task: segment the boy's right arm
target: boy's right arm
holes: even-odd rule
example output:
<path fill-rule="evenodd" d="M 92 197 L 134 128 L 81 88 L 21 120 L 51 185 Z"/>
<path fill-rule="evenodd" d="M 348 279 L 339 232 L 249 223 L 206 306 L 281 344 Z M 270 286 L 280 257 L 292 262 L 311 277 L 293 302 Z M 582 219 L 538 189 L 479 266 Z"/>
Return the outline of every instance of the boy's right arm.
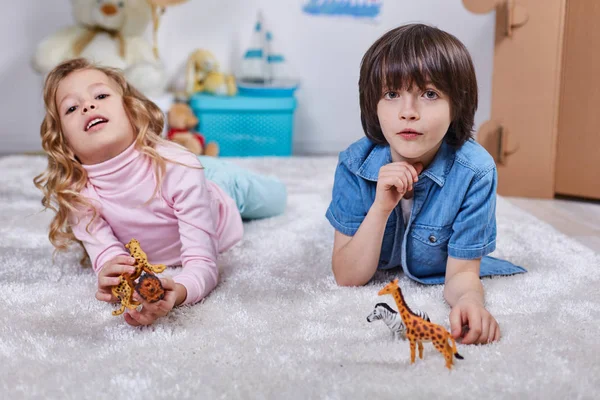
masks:
<path fill-rule="evenodd" d="M 365 284 L 372 278 L 376 271 L 380 255 L 382 242 L 386 224 L 389 214 L 378 210 L 371 207 L 364 220 L 357 231 L 354 236 L 348 236 L 336 230 L 335 232 L 332 261 L 332 270 L 337 283 L 342 286 L 360 286 Z"/>
<path fill-rule="evenodd" d="M 406 162 L 395 162 L 382 166 L 379 172 L 375 200 L 354 236 L 347 236 L 336 230 L 334 240 L 334 246 L 332 260 L 332 268 L 334 276 L 338 284 L 344 286 L 358 286 L 366 284 L 375 274 L 378 264 L 386 223 L 391 213 L 403 196 L 413 189 L 413 183 L 418 182 L 418 176 L 423 169 L 421 163 L 413 166 Z"/>

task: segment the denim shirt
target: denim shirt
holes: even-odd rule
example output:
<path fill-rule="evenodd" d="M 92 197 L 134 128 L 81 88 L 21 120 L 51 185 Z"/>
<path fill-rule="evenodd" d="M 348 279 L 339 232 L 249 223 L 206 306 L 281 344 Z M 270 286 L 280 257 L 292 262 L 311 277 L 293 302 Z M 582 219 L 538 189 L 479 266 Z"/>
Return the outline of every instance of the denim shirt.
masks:
<path fill-rule="evenodd" d="M 444 141 L 430 165 L 420 174 L 418 182 L 413 185 L 414 195 L 410 219 L 405 227 L 400 202 L 390 215 L 385 228 L 378 268 L 385 269 L 400 267 L 409 278 L 425 284 L 438 284 L 444 282 L 448 256 L 459 259 L 481 259 L 480 276 L 507 275 L 526 272 L 524 268 L 487 255 L 496 249 L 496 199 L 497 173 L 493 158 L 478 143 L 471 139 L 457 150 Z M 354 236 L 375 199 L 379 169 L 392 161 L 389 145 L 378 145 L 365 137 L 352 144 L 340 154 L 333 185 L 332 200 L 326 213 L 326 217 L 337 231 L 348 236 Z"/>

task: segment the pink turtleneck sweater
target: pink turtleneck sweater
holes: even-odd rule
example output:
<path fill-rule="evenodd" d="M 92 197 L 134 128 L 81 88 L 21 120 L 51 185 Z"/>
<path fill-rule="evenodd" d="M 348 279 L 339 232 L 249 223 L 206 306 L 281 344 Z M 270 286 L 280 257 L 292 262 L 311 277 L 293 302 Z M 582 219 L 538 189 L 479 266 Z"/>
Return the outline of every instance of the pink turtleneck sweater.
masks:
<path fill-rule="evenodd" d="M 151 264 L 183 265 L 182 272 L 174 277 L 175 282 L 185 286 L 188 294 L 183 304 L 192 304 L 198 302 L 214 289 L 218 280 L 218 269 L 216 263 L 218 254 L 235 245 L 242 238 L 243 228 L 241 217 L 234 201 L 214 183 L 206 179 L 202 169 L 188 167 L 168 162 L 166 172 L 159 193 L 147 204 L 143 204 L 151 198 L 156 186 L 154 169 L 150 159 L 138 152 L 133 144 L 121 154 L 107 161 L 97 164 L 84 166 L 88 174 L 88 182 L 81 194 L 91 200 L 99 212 L 98 218 L 89 227 L 90 234 L 85 230 L 91 216 L 90 212 L 79 214 L 80 218 L 71 218 L 72 228 L 76 237 L 82 241 L 91 259 L 94 271 L 98 273 L 106 262 L 120 255 L 130 255 L 123 245 L 133 238 L 138 239 Z M 201 167 L 200 161 L 192 154 L 176 146 L 161 146 L 156 149 L 164 157 L 194 167 Z"/>

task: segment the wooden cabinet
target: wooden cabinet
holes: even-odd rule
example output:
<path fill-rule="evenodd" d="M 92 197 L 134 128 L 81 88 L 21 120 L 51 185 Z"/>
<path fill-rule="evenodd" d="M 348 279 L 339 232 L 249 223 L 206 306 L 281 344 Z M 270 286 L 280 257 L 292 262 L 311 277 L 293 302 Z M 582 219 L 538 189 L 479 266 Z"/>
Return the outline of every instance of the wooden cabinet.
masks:
<path fill-rule="evenodd" d="M 595 0 L 568 0 L 566 10 L 565 39 L 564 41 L 562 83 L 559 114 L 555 182 L 555 193 L 600 199 L 600 25 L 600 2 Z"/>
<path fill-rule="evenodd" d="M 463 0 L 465 7 L 476 14 L 496 11 L 496 28 L 491 119 L 480 127 L 476 138 L 494 157 L 498 166 L 499 183 L 498 191 L 500 195 L 546 198 L 551 198 L 558 194 L 600 199 L 600 26 L 596 25 L 600 17 L 600 0 Z"/>

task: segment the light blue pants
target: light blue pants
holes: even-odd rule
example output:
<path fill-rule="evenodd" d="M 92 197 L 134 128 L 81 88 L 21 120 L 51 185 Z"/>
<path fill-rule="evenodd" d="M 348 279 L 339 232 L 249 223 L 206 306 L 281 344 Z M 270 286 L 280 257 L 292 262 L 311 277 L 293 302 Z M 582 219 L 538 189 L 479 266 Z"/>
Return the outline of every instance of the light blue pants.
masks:
<path fill-rule="evenodd" d="M 287 190 L 285 185 L 276 178 L 265 176 L 252 172 L 232 163 L 216 157 L 204 156 L 197 156 L 204 167 L 206 178 L 214 182 L 228 194 L 235 201 L 243 219 L 257 219 L 271 217 L 282 214 L 285 210 L 287 201 Z"/>

